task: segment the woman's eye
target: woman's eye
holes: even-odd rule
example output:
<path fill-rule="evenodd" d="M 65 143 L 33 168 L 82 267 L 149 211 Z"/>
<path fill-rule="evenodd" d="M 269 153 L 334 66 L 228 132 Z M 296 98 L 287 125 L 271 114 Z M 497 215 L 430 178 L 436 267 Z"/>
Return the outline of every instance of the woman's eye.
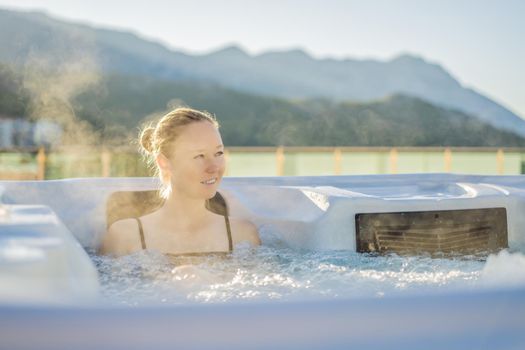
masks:
<path fill-rule="evenodd" d="M 194 157 L 194 159 L 197 159 L 202 158 L 205 156 L 202 154 L 200 154 Z"/>
<path fill-rule="evenodd" d="M 221 156 L 225 153 L 222 151 L 220 151 L 216 153 L 216 156 Z"/>

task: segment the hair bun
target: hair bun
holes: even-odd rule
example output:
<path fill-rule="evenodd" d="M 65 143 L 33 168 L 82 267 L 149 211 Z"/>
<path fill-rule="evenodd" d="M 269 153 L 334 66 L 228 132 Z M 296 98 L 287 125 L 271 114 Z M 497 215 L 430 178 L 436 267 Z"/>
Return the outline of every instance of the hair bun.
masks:
<path fill-rule="evenodd" d="M 153 153 L 154 149 L 153 142 L 153 137 L 155 130 L 153 127 L 149 126 L 144 129 L 141 133 L 140 139 L 140 143 L 144 151 L 148 153 Z"/>

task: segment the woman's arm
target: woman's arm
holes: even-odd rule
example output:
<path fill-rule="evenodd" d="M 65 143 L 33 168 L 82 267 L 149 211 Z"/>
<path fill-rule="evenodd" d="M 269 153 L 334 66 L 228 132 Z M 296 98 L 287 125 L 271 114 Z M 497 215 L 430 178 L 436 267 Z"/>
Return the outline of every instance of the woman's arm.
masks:
<path fill-rule="evenodd" d="M 114 222 L 108 229 L 108 230 L 104 236 L 99 250 L 99 254 L 106 255 L 123 256 L 142 249 L 139 230 L 136 220 L 132 219 L 125 219 Z"/>
<path fill-rule="evenodd" d="M 242 219 L 234 219 L 230 219 L 232 230 L 232 237 L 234 245 L 238 243 L 245 242 L 249 242 L 253 246 L 257 246 L 261 244 L 261 243 L 257 228 L 253 223 L 248 220 Z"/>

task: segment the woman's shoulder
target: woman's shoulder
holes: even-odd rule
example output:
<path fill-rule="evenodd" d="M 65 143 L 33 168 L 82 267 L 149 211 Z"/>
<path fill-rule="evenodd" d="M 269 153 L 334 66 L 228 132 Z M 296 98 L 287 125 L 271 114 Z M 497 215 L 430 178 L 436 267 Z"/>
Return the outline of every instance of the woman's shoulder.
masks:
<path fill-rule="evenodd" d="M 221 192 L 218 192 L 220 199 L 223 204 L 227 216 L 228 216 L 230 223 L 233 242 L 235 244 L 247 241 L 253 245 L 260 245 L 261 243 L 259 236 L 257 227 L 249 220 L 238 217 L 243 214 L 239 205 L 236 205 L 236 201 L 230 193 L 221 189 Z"/>
<path fill-rule="evenodd" d="M 250 221 L 245 219 L 235 218 L 230 218 L 230 223 L 232 234 L 234 244 L 244 242 L 248 242 L 254 245 L 260 245 L 261 243 L 257 227 Z"/>
<path fill-rule="evenodd" d="M 128 254 L 134 251 L 142 249 L 141 245 L 140 234 L 138 223 L 135 218 L 129 218 L 116 221 L 111 224 L 103 238 L 99 253 L 106 255 L 114 255 L 119 256 Z"/>

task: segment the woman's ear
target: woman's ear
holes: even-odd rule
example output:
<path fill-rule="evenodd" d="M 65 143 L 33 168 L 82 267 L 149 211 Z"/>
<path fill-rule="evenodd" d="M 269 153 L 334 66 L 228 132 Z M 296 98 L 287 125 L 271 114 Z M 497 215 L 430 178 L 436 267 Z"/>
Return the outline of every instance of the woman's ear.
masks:
<path fill-rule="evenodd" d="M 167 158 L 167 157 L 162 154 L 158 154 L 156 158 L 156 162 L 158 166 L 162 169 L 166 169 L 169 168 L 169 162 Z"/>
<path fill-rule="evenodd" d="M 168 179 L 171 174 L 171 167 L 170 162 L 167 157 L 162 154 L 159 154 L 156 158 L 156 162 L 160 170 L 163 179 Z"/>

